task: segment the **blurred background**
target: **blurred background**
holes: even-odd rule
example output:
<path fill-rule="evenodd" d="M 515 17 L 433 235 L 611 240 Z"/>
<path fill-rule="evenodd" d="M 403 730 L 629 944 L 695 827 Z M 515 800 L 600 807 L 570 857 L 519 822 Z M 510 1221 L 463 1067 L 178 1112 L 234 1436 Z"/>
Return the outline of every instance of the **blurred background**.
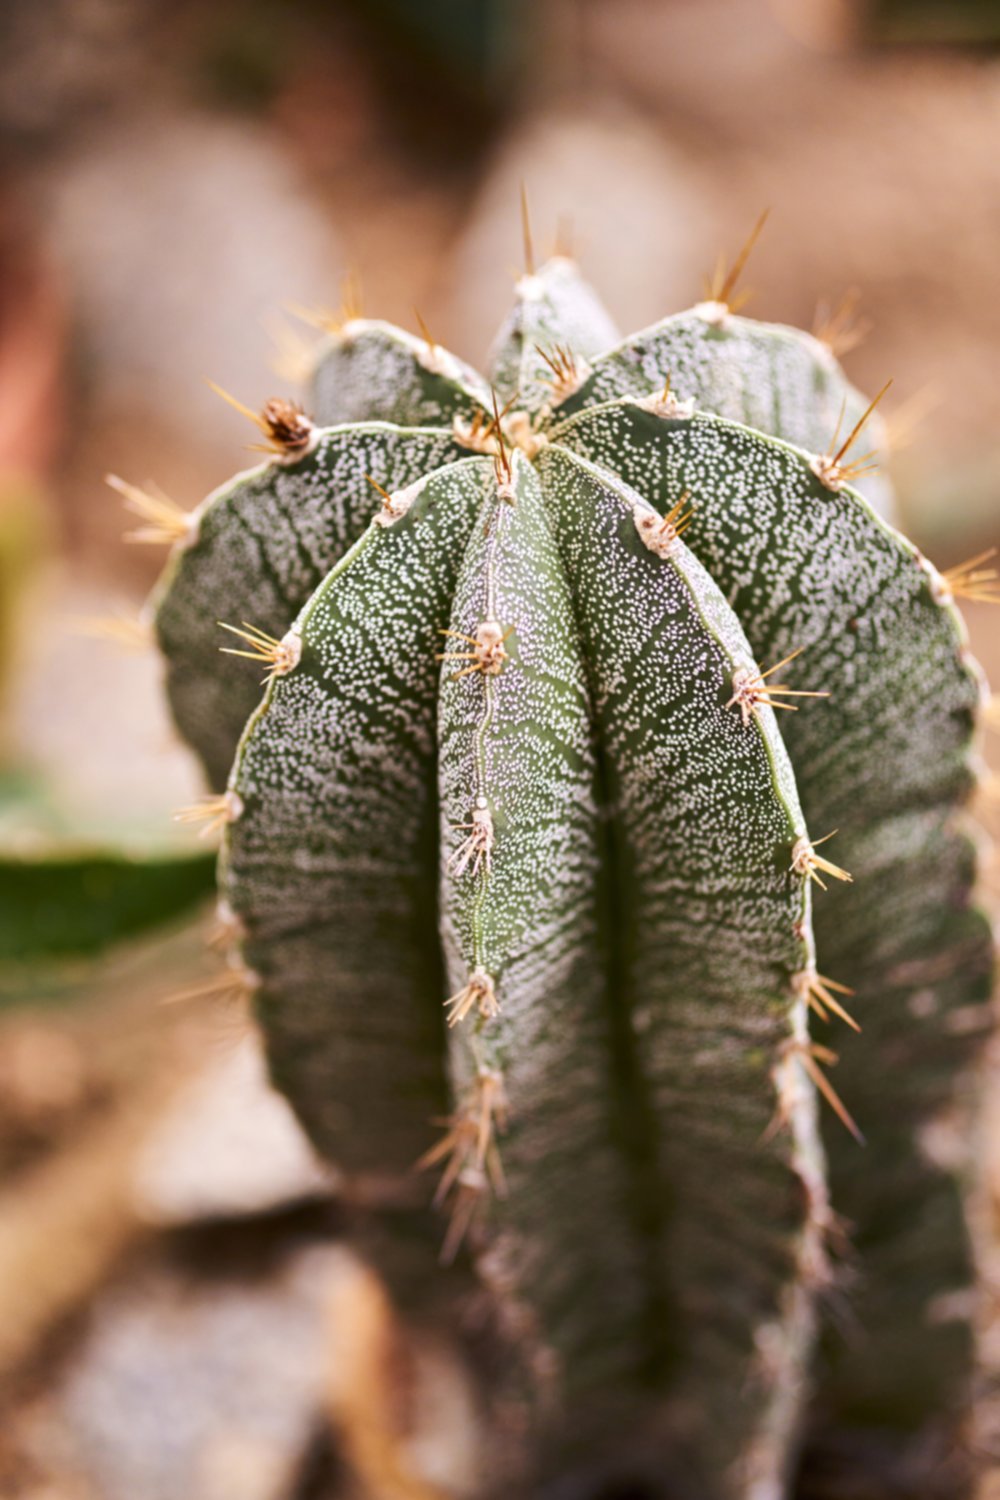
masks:
<path fill-rule="evenodd" d="M 362 1494 L 336 1437 L 359 1272 L 346 1250 L 336 1180 L 313 1159 L 284 1105 L 267 1091 L 248 1022 L 211 981 L 219 963 L 205 954 L 212 856 L 170 813 L 201 793 L 193 762 L 170 732 L 153 657 L 129 625 L 163 559 L 124 540 L 120 500 L 102 482 L 109 469 L 191 506 L 249 458 L 252 429 L 207 388 L 207 376 L 255 407 L 271 394 L 292 394 L 315 331 L 294 310 L 337 307 L 345 276 L 360 276 L 364 312 L 415 327 L 416 308 L 440 342 L 481 363 L 520 264 L 519 183 L 526 182 L 539 249 L 567 240 L 624 330 L 695 302 L 720 250 L 735 252 L 764 206 L 772 215 L 747 272 L 752 315 L 809 327 L 857 289 L 859 339 L 844 361 L 863 389 L 895 379 L 887 406 L 905 527 L 941 567 L 1000 542 L 1000 291 L 1000 2 L 993 0 L 6 0 L 0 6 L 0 1259 L 0 1496 L 43 1500 L 301 1500 Z M 1000 1185 L 1000 1104 L 982 1126 L 980 1236 L 989 1279 Z M 975 651 L 1000 683 L 1000 633 L 984 606 L 968 607 Z M 1000 1370 L 1000 1329 L 989 1307 L 983 1321 L 984 1360 Z M 23 917 L 37 853 L 58 853 Z M 437 1424 L 462 1399 L 439 1377 Z M 119 640 L 94 638 L 94 617 L 119 618 Z M 996 821 L 986 793 L 979 821 Z"/>

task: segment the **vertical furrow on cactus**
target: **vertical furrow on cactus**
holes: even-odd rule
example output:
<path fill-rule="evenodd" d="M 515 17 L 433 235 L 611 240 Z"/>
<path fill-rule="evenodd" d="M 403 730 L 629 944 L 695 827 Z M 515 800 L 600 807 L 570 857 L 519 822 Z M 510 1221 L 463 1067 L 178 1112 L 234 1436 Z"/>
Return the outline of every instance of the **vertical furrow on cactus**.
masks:
<path fill-rule="evenodd" d="M 538 1383 L 529 1405 L 547 1407 L 548 1442 L 579 1444 L 584 1431 L 610 1433 L 634 1417 L 648 1300 L 629 1209 L 628 1165 L 614 1141 L 612 1054 L 597 896 L 600 844 L 590 710 L 572 606 L 533 470 L 515 455 L 512 482 L 497 485 L 471 535 L 456 590 L 440 690 L 440 763 L 444 937 L 452 992 L 450 1050 L 457 1113 L 452 1133 L 452 1238 L 472 1215 L 472 1237 L 484 1236 L 479 1265 L 517 1331 Z"/>
<path fill-rule="evenodd" d="M 261 664 L 237 657 L 220 657 L 220 647 L 243 644 L 219 629 L 219 620 L 239 628 L 246 623 L 278 639 L 329 570 L 366 529 L 380 504 L 370 478 L 388 490 L 402 489 L 436 468 L 464 455 L 445 430 L 410 430 L 374 423 L 347 429 L 317 430 L 312 450 L 292 463 L 275 460 L 238 476 L 209 496 L 192 516 L 189 534 L 178 543 L 152 601 L 156 634 L 166 662 L 166 688 L 176 725 L 201 759 L 212 787 L 224 787 L 242 729 L 261 697 Z"/>
<path fill-rule="evenodd" d="M 947 1380 L 923 1382 L 923 1417 L 967 1387 L 968 1329 L 937 1326 L 926 1304 L 919 1316 L 892 1271 L 925 1215 L 938 1226 L 923 1239 L 923 1273 L 910 1281 L 913 1298 L 954 1283 L 957 1265 L 972 1273 L 957 1181 L 927 1159 L 920 1141 L 955 1086 L 955 1047 L 967 1058 L 976 1048 L 978 1026 L 948 1042 L 949 1016 L 981 1001 L 992 961 L 988 925 L 969 908 L 975 865 L 961 841 L 943 831 L 971 786 L 970 737 L 980 686 L 946 582 L 849 487 L 827 488 L 804 454 L 716 419 L 659 420 L 633 403 L 618 402 L 582 415 L 561 429 L 561 437 L 645 488 L 660 508 L 687 494 L 695 513 L 685 537 L 712 572 L 743 622 L 759 660 L 771 664 L 804 647 L 802 659 L 780 675 L 794 687 L 829 692 L 826 700 L 792 699 L 799 711 L 784 716 L 783 729 L 810 824 L 821 835 L 840 829 L 831 858 L 854 875 L 856 885 L 819 893 L 817 928 L 822 969 L 859 993 L 852 1005 L 865 1031 L 861 1039 L 843 1038 L 842 1096 L 870 1139 L 863 1158 L 830 1132 L 832 1197 L 862 1246 L 872 1316 L 860 1347 L 831 1343 L 838 1402 L 852 1383 L 858 1395 L 846 1408 L 858 1420 L 865 1401 L 873 1417 L 895 1410 L 900 1428 L 914 1425 L 913 1364 L 951 1356 Z M 915 1049 L 923 1060 L 921 1089 L 913 1093 L 902 1060 Z M 893 1215 L 887 1209 L 893 1180 L 906 1184 L 907 1214 Z M 912 947 L 913 967 L 898 944 Z"/>
<path fill-rule="evenodd" d="M 395 512 L 383 512 L 312 597 L 294 628 L 302 647 L 297 666 L 273 680 L 241 743 L 231 785 L 240 813 L 227 829 L 221 889 L 244 927 L 243 958 L 257 976 L 257 1006 L 265 1027 L 272 1072 L 322 1149 L 347 1172 L 377 1174 L 393 1181 L 395 1191 L 414 1191 L 411 1167 L 432 1134 L 431 1119 L 446 1107 L 440 999 L 443 985 L 436 907 L 437 825 L 436 765 L 437 633 L 448 614 L 456 573 L 492 464 L 478 457 L 450 465 L 395 497 Z"/>
<path fill-rule="evenodd" d="M 429 337 L 424 339 L 386 322 L 353 318 L 327 337 L 317 350 L 310 383 L 310 402 L 316 420 L 325 425 L 387 421 L 403 426 L 446 426 L 469 421 L 489 406 L 489 391 L 479 374 Z"/>
<path fill-rule="evenodd" d="M 573 261 L 559 257 L 551 259 L 536 273 L 530 269 L 515 285 L 516 303 L 499 333 L 490 361 L 489 376 L 504 403 L 515 397 L 517 409 L 533 413 L 570 395 L 589 374 L 591 360 L 614 343 L 619 334 L 601 302 L 581 277 Z"/>
<path fill-rule="evenodd" d="M 600 465 L 612 468 L 663 510 L 685 497 L 693 513 L 685 538 L 739 615 L 759 661 L 768 666 L 800 648 L 803 661 L 783 671 L 794 686 L 826 692 L 824 701 L 806 699 L 781 721 L 808 818 L 818 833 L 864 823 L 890 813 L 962 800 L 971 786 L 968 748 L 980 690 L 977 674 L 968 661 L 960 619 L 950 605 L 944 580 L 847 485 L 825 486 L 805 453 L 715 417 L 664 418 L 626 399 L 582 413 L 552 435 Z"/>
<path fill-rule="evenodd" d="M 813 452 L 823 452 L 839 432 L 837 443 L 847 436 L 870 403 L 849 381 L 828 345 L 799 329 L 742 318 L 713 303 L 669 317 L 630 337 L 596 361 L 589 378 L 551 413 L 551 423 L 557 424 L 576 412 L 621 397 L 644 398 L 681 414 L 694 408 L 741 424 Z M 885 461 L 888 432 L 876 412 L 844 455 L 844 462 L 870 450 L 875 460 Z M 891 520 L 895 501 L 885 471 L 874 470 L 862 476 L 857 486 L 879 513 Z"/>
<path fill-rule="evenodd" d="M 660 1253 L 675 1315 L 669 1328 L 672 1444 L 687 1457 L 687 1479 L 700 1495 L 778 1495 L 811 1340 L 811 1314 L 804 1286 L 820 1274 L 824 1188 L 810 1090 L 801 1084 L 801 1061 L 807 1046 L 803 1008 L 792 979 L 812 964 L 808 895 L 804 879 L 790 870 L 793 846 L 804 831 L 790 769 L 770 713 L 744 721 L 730 700 L 734 670 L 754 667 L 745 638 L 721 594 L 684 545 L 668 535 L 640 496 L 575 456 L 551 447 L 539 462 L 546 502 L 576 603 L 608 778 L 615 866 L 614 921 L 620 932 L 619 1004 L 630 1011 L 640 1061 L 657 1115 L 657 1146 L 667 1218 Z M 763 1143 L 777 1108 L 773 1070 L 782 1078 L 791 1130 Z"/>

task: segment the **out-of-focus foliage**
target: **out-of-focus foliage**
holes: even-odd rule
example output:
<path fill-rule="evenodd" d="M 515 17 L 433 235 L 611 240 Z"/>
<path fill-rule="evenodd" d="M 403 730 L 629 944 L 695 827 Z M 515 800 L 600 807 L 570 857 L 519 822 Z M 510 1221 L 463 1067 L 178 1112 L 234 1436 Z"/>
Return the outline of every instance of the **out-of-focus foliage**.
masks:
<path fill-rule="evenodd" d="M 1000 4 L 995 0 L 873 0 L 869 24 L 877 39 L 892 42 L 914 42 L 935 44 L 976 45 L 994 45 L 1000 42 Z"/>
<path fill-rule="evenodd" d="M 149 929 L 176 919 L 209 894 L 214 884 L 214 857 L 210 854 L 140 859 L 109 851 L 57 852 L 41 858 L 8 858 L 0 860 L 0 962 L 26 962 L 95 955 L 111 943 L 138 936 Z"/>

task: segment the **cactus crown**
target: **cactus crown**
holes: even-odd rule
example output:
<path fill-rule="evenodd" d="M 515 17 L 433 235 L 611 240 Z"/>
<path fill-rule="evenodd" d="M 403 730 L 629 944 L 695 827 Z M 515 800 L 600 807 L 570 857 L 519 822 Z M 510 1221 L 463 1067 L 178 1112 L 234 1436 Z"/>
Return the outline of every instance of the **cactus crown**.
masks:
<path fill-rule="evenodd" d="M 920 1154 L 915 1135 L 944 1101 L 976 1028 L 949 1024 L 988 989 L 989 931 L 969 902 L 973 857 L 952 816 L 971 788 L 970 741 L 981 686 L 947 580 L 887 523 L 892 494 L 870 458 L 884 446 L 879 422 L 819 338 L 737 316 L 731 276 L 720 275 L 708 300 L 622 341 L 571 261 L 558 257 L 522 276 L 485 380 L 432 340 L 353 313 L 319 347 L 308 409 L 271 401 L 259 420 L 267 460 L 219 489 L 190 518 L 138 509 L 174 548 L 153 606 L 174 717 L 224 798 L 210 806 L 225 828 L 220 878 L 278 1083 L 321 1148 L 350 1172 L 419 1197 L 414 1161 L 440 1169 L 447 1261 L 467 1242 L 516 1354 L 503 1399 L 532 1411 L 537 1463 L 649 1466 L 700 1496 L 778 1496 L 798 1429 L 834 1208 L 851 1220 L 865 1259 L 860 1312 L 871 1342 L 827 1356 L 823 1403 L 829 1419 L 907 1432 L 940 1418 L 968 1366 L 968 1330 L 927 1321 L 927 1302 L 968 1270 L 953 1178 Z M 925 1261 L 914 1286 L 893 1275 L 921 1223 Z M 827 1038 L 836 1018 L 846 1057 L 834 1092 Z M 816 1096 L 829 1100 L 824 1160 Z M 915 1392 L 913 1359 L 936 1372 Z"/>

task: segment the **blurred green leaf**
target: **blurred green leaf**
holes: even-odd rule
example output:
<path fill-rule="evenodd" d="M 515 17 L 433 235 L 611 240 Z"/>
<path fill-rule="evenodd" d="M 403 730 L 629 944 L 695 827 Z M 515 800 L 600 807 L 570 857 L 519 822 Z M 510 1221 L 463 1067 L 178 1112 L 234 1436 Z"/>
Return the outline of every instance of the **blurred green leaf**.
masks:
<path fill-rule="evenodd" d="M 178 917 L 209 896 L 215 886 L 215 855 L 210 853 L 179 857 L 133 858 L 110 852 L 82 852 L 41 858 L 0 857 L 0 962 L 33 962 L 97 954 L 112 943 L 138 935 Z"/>

